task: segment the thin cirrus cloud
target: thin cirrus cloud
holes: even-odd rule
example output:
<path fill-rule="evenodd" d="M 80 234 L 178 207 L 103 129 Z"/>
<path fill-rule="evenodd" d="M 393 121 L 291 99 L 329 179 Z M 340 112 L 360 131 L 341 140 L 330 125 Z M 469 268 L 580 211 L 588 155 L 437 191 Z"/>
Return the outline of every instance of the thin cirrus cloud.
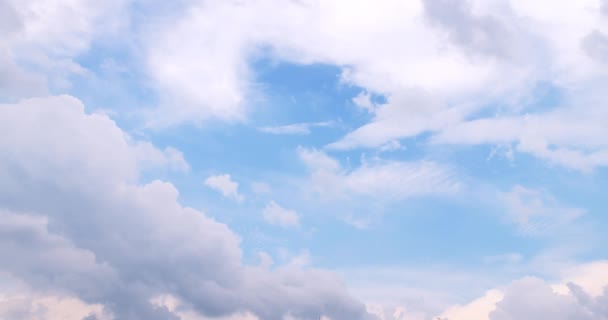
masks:
<path fill-rule="evenodd" d="M 280 135 L 307 135 L 311 133 L 311 128 L 326 127 L 333 126 L 335 123 L 331 121 L 327 121 L 325 122 L 301 123 L 279 126 L 267 126 L 258 128 L 259 131 L 271 134 Z"/>
<path fill-rule="evenodd" d="M 545 191 L 532 189 L 517 185 L 510 190 L 502 195 L 507 210 L 507 214 L 511 222 L 515 224 L 523 235 L 533 236 L 550 235 L 562 228 L 570 226 L 579 218 L 585 214 L 585 210 L 581 208 L 573 208 L 564 206 L 557 203 L 556 199 Z"/>
<path fill-rule="evenodd" d="M 456 194 L 463 186 L 457 173 L 451 169 L 440 164 L 428 161 L 403 162 L 397 161 L 388 161 L 376 159 L 365 161 L 358 167 L 351 169 L 343 168 L 339 162 L 322 151 L 299 147 L 298 154 L 302 162 L 309 170 L 309 183 L 311 191 L 322 197 L 329 198 L 337 198 L 363 196 L 387 201 L 400 200 L 407 198 L 440 194 Z"/>

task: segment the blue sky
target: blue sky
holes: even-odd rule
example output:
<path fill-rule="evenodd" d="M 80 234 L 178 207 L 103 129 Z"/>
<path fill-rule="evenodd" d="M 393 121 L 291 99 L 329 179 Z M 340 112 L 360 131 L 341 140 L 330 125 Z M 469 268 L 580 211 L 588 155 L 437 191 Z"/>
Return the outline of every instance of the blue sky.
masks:
<path fill-rule="evenodd" d="M 565 4 L 514 0 L 394 1 L 179 1 L 169 5 L 160 1 L 114 0 L 95 5 L 84 1 L 0 0 L 0 29 L 7 38 L 0 46 L 0 153 L 0 254 L 12 261 L 0 263 L 0 318 L 11 319 L 257 319 L 498 320 L 549 317 L 557 319 L 604 319 L 608 277 L 606 196 L 608 185 L 608 98 L 603 87 L 608 73 L 607 2 L 591 0 Z"/>

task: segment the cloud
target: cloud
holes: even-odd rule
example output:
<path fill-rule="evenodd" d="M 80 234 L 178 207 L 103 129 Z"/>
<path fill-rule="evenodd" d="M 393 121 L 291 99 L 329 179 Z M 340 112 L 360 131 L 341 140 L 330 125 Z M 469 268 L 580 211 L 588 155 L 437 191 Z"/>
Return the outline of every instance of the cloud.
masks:
<path fill-rule="evenodd" d="M 419 271 L 396 269 L 363 269 L 346 276 L 354 279 L 356 291 L 360 296 L 370 296 L 384 300 L 369 300 L 368 309 L 382 320 L 439 319 L 446 320 L 495 320 L 518 319 L 604 319 L 607 315 L 606 302 L 608 298 L 608 263 L 604 260 L 561 268 L 556 283 L 534 277 L 524 276 L 516 280 L 504 281 L 505 285 L 496 286 L 497 278 L 489 279 L 478 273 L 460 274 L 452 271 L 435 273 L 427 268 Z M 475 295 L 467 303 L 447 305 L 450 301 L 459 300 L 475 291 L 484 293 Z M 371 282 L 365 280 L 364 274 L 378 275 L 375 279 L 383 279 L 387 283 Z M 426 290 L 414 287 L 419 283 L 424 283 Z M 408 283 L 408 287 L 403 287 L 400 283 Z M 450 296 L 452 290 L 458 294 Z M 472 291 L 470 284 L 475 287 Z"/>
<path fill-rule="evenodd" d="M 310 129 L 314 127 L 323 127 L 332 126 L 334 123 L 330 121 L 326 122 L 300 123 L 281 126 L 267 127 L 261 127 L 257 129 L 261 131 L 267 133 L 279 135 L 306 135 L 310 134 Z"/>
<path fill-rule="evenodd" d="M 349 196 L 367 196 L 375 199 L 398 200 L 410 197 L 424 196 L 436 194 L 451 194 L 456 192 L 462 187 L 457 175 L 448 168 L 436 163 L 428 161 L 405 162 L 376 159 L 365 161 L 358 167 L 353 169 L 344 169 L 337 160 L 318 150 L 311 150 L 300 147 L 298 151 L 300 158 L 310 171 L 310 182 L 313 192 L 323 197 L 338 198 Z"/>
<path fill-rule="evenodd" d="M 459 320 L 495 320 L 518 319 L 537 319 L 541 318 L 556 319 L 603 319 L 608 317 L 608 310 L 605 306 L 608 299 L 608 265 L 604 260 L 577 266 L 569 271 L 570 275 L 564 277 L 559 284 L 551 284 L 541 279 L 532 277 L 525 277 L 513 282 L 505 288 L 490 290 L 483 296 L 465 305 L 453 306 L 440 315 L 440 319 Z M 583 280 L 576 284 L 574 279 Z"/>
<path fill-rule="evenodd" d="M 60 291 L 92 305 L 102 304 L 106 312 L 118 319 L 176 319 L 177 315 L 168 308 L 150 303 L 157 296 L 171 295 L 183 302 L 186 309 L 206 317 L 226 316 L 246 311 L 263 319 L 280 319 L 288 314 L 301 319 L 318 318 L 324 315 L 338 319 L 368 319 L 364 306 L 347 294 L 341 282 L 332 274 L 321 270 L 284 267 L 273 270 L 242 264 L 239 237 L 226 226 L 211 219 L 201 212 L 178 204 L 178 191 L 169 183 L 156 181 L 146 184 L 138 184 L 139 170 L 137 148 L 131 138 L 104 115 L 84 113 L 84 107 L 77 99 L 67 96 L 25 100 L 15 104 L 0 104 L 0 155 L 0 198 L 0 255 L 11 259 L 0 259 L 0 269 L 41 291 Z"/>
<path fill-rule="evenodd" d="M 604 47 L 606 38 L 599 19 L 605 10 L 605 2 L 581 1 L 553 6 L 551 13 L 544 9 L 552 2 L 515 0 L 508 2 L 464 1 L 363 1 L 355 5 L 345 0 L 322 5 L 311 1 L 288 2 L 273 0 L 249 2 L 232 1 L 214 2 L 185 1 L 168 12 L 150 3 L 150 20 L 129 21 L 128 1 L 114 0 L 90 6 L 81 1 L 71 1 L 68 11 L 61 1 L 4 1 L 0 28 L 8 35 L 0 48 L 0 69 L 12 78 L 0 78 L 0 94 L 9 99 L 46 94 L 49 80 L 57 88 L 68 82 L 66 75 L 87 73 L 74 59 L 88 50 L 97 38 L 127 34 L 129 23 L 143 23 L 146 27 L 132 29 L 140 40 L 132 49 L 142 54 L 144 71 L 158 92 L 160 107 L 146 113 L 149 126 L 166 126 L 186 122 L 201 123 L 210 118 L 243 122 L 262 94 L 249 61 L 264 54 L 276 60 L 305 64 L 321 63 L 339 66 L 343 69 L 341 81 L 365 89 L 352 101 L 372 114 L 372 120 L 328 146 L 335 149 L 370 148 L 387 148 L 400 139 L 431 132 L 432 141 L 453 144 L 495 144 L 497 140 L 516 144 L 517 150 L 563 166 L 589 171 L 608 164 L 607 146 L 589 143 L 605 136 L 606 109 L 602 100 L 588 101 L 585 97 L 602 95 L 606 74 Z M 560 90 L 566 101 L 551 113 L 529 110 L 526 101 L 535 99 L 534 87 L 540 83 L 550 83 Z M 300 124 L 262 128 L 265 132 L 286 134 L 307 134 L 312 124 Z M 371 103 L 371 94 L 384 96 L 387 103 Z M 583 137 L 579 146 L 566 141 L 568 137 Z M 492 108 L 498 103 L 508 111 L 498 115 Z M 559 125 L 573 116 L 577 119 L 566 126 Z M 489 127 L 488 137 L 480 132 Z"/>
<path fill-rule="evenodd" d="M 323 63 L 342 67 L 342 82 L 364 88 L 364 92 L 354 98 L 355 104 L 372 114 L 372 120 L 328 146 L 335 149 L 381 148 L 401 139 L 430 133 L 433 141 L 454 144 L 474 144 L 515 143 L 518 151 L 564 166 L 587 171 L 608 164 L 606 147 L 587 143 L 605 136 L 605 109 L 603 103 L 584 101 L 585 97 L 600 95 L 607 75 L 604 58 L 604 34 L 599 18 L 606 4 L 595 1 L 582 1 L 554 6 L 551 2 L 515 0 L 507 2 L 465 1 L 400 1 L 390 0 L 362 2 L 333 1 L 330 5 L 309 1 L 290 2 L 265 0 L 245 3 L 239 1 L 209 2 L 190 1 L 175 14 L 181 18 L 161 20 L 152 34 L 143 34 L 147 71 L 161 95 L 161 106 L 151 121 L 161 121 L 160 126 L 186 122 L 200 123 L 210 118 L 232 121 L 243 121 L 260 96 L 250 61 L 262 55 L 281 61 L 303 64 Z M 538 112 L 530 101 L 539 99 L 533 88 L 542 83 L 554 85 L 566 99 L 554 112 Z M 306 123 L 277 127 L 262 127 L 264 131 L 277 134 L 307 134 L 311 128 Z M 581 145 L 573 145 L 563 138 L 584 136 Z M 371 94 L 384 95 L 386 103 L 371 103 Z M 494 109 L 497 104 L 505 107 L 499 115 Z M 593 110 L 603 110 L 603 117 Z M 562 126 L 564 119 L 571 125 Z M 576 121 L 568 121 L 574 114 Z M 215 31 L 221 26 L 221 35 Z"/>
<path fill-rule="evenodd" d="M 63 0 L 42 1 L 38 0 L 26 0 L 22 1 L 2 0 L 0 4 L 0 30 L 4 36 L 0 48 L 0 98 L 13 100 L 21 98 L 48 94 L 48 87 L 57 87 L 64 88 L 69 85 L 69 76 L 86 72 L 79 64 L 74 61 L 77 56 L 87 51 L 95 39 L 102 35 L 118 35 L 117 30 L 123 30 L 127 22 L 126 7 L 127 1 L 119 0 L 112 0 L 94 4 L 79 0 L 70 1 L 68 6 Z M 10 79 L 5 77 L 11 75 Z"/>
<path fill-rule="evenodd" d="M 550 285 L 539 279 L 531 278 L 526 278 L 515 282 L 505 291 L 503 299 L 496 304 L 496 309 L 489 314 L 489 320 L 526 319 L 535 319 L 544 318 L 560 320 L 561 319 L 603 319 L 608 317 L 608 311 L 603 307 L 608 300 L 608 295 L 599 297 L 592 299 L 579 287 L 573 284 L 568 285 L 570 290 L 569 295 L 564 295 L 554 292 Z"/>
<path fill-rule="evenodd" d="M 353 102 L 357 107 L 370 113 L 374 112 L 376 108 L 376 104 L 372 102 L 372 97 L 370 93 L 363 91 L 356 96 L 352 99 Z"/>
<path fill-rule="evenodd" d="M 608 133 L 604 118 L 608 111 L 602 108 L 595 108 L 588 110 L 582 110 L 578 108 L 570 108 L 548 112 L 544 114 L 537 114 L 473 120 L 460 123 L 447 127 L 433 138 L 433 142 L 445 144 L 514 144 L 517 151 L 531 154 L 561 166 L 572 168 L 586 172 L 591 172 L 595 167 L 608 165 L 608 145 L 602 137 Z M 597 106 L 601 106 L 597 100 L 588 102 Z"/>
<path fill-rule="evenodd" d="M 235 1 L 216 3 L 190 2 L 181 17 L 160 25 L 155 30 L 161 31 L 144 37 L 148 40 L 145 47 L 148 73 L 156 84 L 163 100 L 172 101 L 173 112 L 169 113 L 168 102 L 159 112 L 168 117 L 162 121 L 177 123 L 186 121 L 199 123 L 209 118 L 238 121 L 246 117 L 248 108 L 255 104 L 246 101 L 256 101 L 255 78 L 248 61 L 259 54 L 261 48 L 268 48 L 263 52 L 278 60 L 305 64 L 320 63 L 350 67 L 344 70 L 343 81 L 369 89 L 368 91 L 393 94 L 410 87 L 427 89 L 435 95 L 435 89 L 457 91 L 475 86 L 488 75 L 485 67 L 473 66 L 455 52 L 448 52 L 438 55 L 436 49 L 440 42 L 431 29 L 420 23 L 421 3 L 389 0 L 353 4 L 345 0 L 322 5 L 312 1 L 292 2 L 266 0 L 246 3 Z M 220 25 L 224 31 L 221 36 L 216 31 Z M 179 41 L 175 34 L 181 34 Z M 409 46 L 413 41 L 417 46 Z M 378 46 L 368 46 L 374 42 Z"/>
<path fill-rule="evenodd" d="M 275 202 L 271 200 L 266 206 L 263 211 L 264 218 L 268 223 L 285 227 L 291 227 L 299 225 L 299 215 L 293 210 L 286 209 L 282 207 Z"/>
<path fill-rule="evenodd" d="M 138 142 L 135 146 L 136 154 L 140 166 L 145 167 L 166 167 L 172 170 L 186 172 L 190 170 L 190 166 L 186 160 L 185 160 L 182 152 L 172 147 L 167 147 L 163 150 L 158 150 L 155 146 L 148 142 Z"/>
<path fill-rule="evenodd" d="M 100 305 L 89 305 L 76 298 L 47 295 L 35 295 L 31 293 L 24 294 L 4 295 L 0 300 L 0 317 L 7 320 L 28 319 L 38 319 L 42 320 L 49 319 L 82 320 L 94 319 L 101 320 L 106 320 L 111 319 L 103 313 L 103 307 Z"/>
<path fill-rule="evenodd" d="M 243 195 L 239 194 L 238 189 L 239 184 L 231 179 L 231 176 L 228 174 L 217 175 L 208 177 L 204 182 L 205 185 L 221 193 L 224 197 L 231 198 L 235 200 L 240 202 L 244 199 Z"/>
<path fill-rule="evenodd" d="M 518 226 L 520 232 L 525 235 L 531 235 L 535 236 L 542 235 L 550 235 L 562 228 L 570 225 L 578 218 L 585 214 L 585 210 L 580 208 L 571 208 L 560 206 L 557 202 L 551 195 L 539 190 L 530 189 L 517 185 L 508 192 L 503 195 L 503 199 L 507 207 L 509 218 L 514 224 Z"/>

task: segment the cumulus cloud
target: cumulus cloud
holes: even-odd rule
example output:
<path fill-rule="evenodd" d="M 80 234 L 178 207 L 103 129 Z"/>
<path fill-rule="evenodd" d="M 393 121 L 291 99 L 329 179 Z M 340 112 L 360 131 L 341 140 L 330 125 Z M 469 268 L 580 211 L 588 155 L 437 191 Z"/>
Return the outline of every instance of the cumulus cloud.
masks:
<path fill-rule="evenodd" d="M 268 223 L 286 227 L 299 226 L 299 216 L 296 211 L 284 208 L 279 205 L 275 202 L 271 200 L 266 206 L 263 211 L 264 218 Z"/>
<path fill-rule="evenodd" d="M 557 293 L 545 282 L 539 279 L 531 278 L 527 278 L 515 282 L 505 291 L 503 299 L 496 304 L 496 310 L 492 311 L 489 316 L 489 320 L 532 319 L 546 318 L 559 320 L 562 319 L 590 319 L 606 319 L 608 316 L 608 310 L 605 306 L 608 301 L 608 294 L 603 295 L 596 298 L 591 298 L 578 286 L 574 284 L 569 284 L 569 294 L 565 295 Z"/>
<path fill-rule="evenodd" d="M 207 178 L 204 182 L 205 185 L 220 192 L 224 197 L 228 197 L 240 202 L 244 199 L 243 195 L 239 194 L 238 190 L 239 184 L 233 180 L 229 174 L 221 174 L 219 175 L 211 176 Z"/>
<path fill-rule="evenodd" d="M 608 265 L 604 260 L 579 266 L 572 270 L 576 277 L 566 277 L 558 284 L 552 284 L 539 278 L 527 277 L 515 281 L 506 287 L 489 291 L 483 296 L 474 300 L 468 304 L 451 307 L 440 315 L 439 319 L 458 320 L 499 320 L 522 319 L 538 319 L 542 318 L 555 319 L 608 319 L 608 311 L 606 307 L 608 300 Z M 587 279 L 578 283 L 573 282 L 574 278 Z"/>
<path fill-rule="evenodd" d="M 368 319 L 364 306 L 349 296 L 341 283 L 333 274 L 320 270 L 286 267 L 271 271 L 265 268 L 244 266 L 241 260 L 240 239 L 228 227 L 209 218 L 203 213 L 177 203 L 178 191 L 171 184 L 159 181 L 143 185 L 137 183 L 139 170 L 137 148 L 129 137 L 104 115 L 84 113 L 82 104 L 71 96 L 62 96 L 27 100 L 14 104 L 0 105 L 0 166 L 0 207 L 2 211 L 0 222 L 0 255 L 13 258 L 0 260 L 0 268 L 38 290 L 57 290 L 78 298 L 86 304 L 102 304 L 105 312 L 117 319 L 177 319 L 178 315 L 166 306 L 150 303 L 155 297 L 171 295 L 183 302 L 185 308 L 207 317 L 226 316 L 247 311 L 261 319 L 280 319 L 288 314 L 300 319 L 318 318 L 324 315 L 338 319 Z"/>

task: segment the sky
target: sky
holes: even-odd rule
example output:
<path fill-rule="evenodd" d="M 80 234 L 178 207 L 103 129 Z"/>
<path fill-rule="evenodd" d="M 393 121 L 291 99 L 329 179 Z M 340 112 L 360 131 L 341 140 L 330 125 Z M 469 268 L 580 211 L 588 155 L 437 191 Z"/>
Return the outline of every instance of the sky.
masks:
<path fill-rule="evenodd" d="M 106 0 L 0 0 L 0 319 L 13 320 L 168 320 L 435 320 L 608 319 L 608 214 L 608 89 L 608 1 L 488 0 Z"/>

